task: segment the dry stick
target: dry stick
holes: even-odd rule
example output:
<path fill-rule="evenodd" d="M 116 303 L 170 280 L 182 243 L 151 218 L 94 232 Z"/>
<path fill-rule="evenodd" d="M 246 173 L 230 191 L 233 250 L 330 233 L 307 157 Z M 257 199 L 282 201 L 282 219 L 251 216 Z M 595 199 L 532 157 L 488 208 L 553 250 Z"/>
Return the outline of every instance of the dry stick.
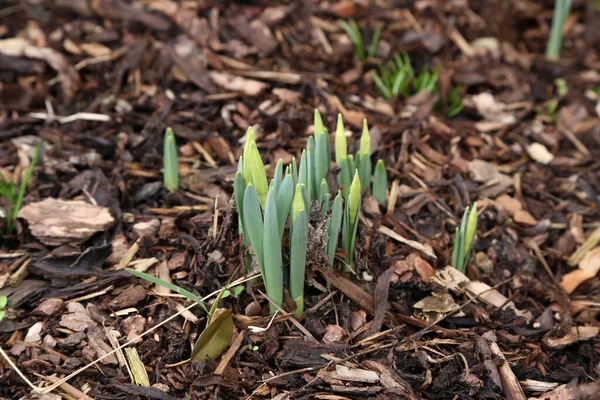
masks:
<path fill-rule="evenodd" d="M 191 305 L 178 312 L 157 325 L 151 328 L 122 345 L 100 357 L 94 361 L 79 369 L 66 377 L 59 380 L 49 387 L 43 388 L 35 385 L 20 371 L 12 360 L 8 356 L 0 346 L 0 353 L 7 362 L 24 381 L 36 392 L 40 394 L 45 394 L 50 392 L 77 375 L 90 367 L 95 365 L 119 350 L 134 343 L 137 339 L 141 338 L 157 329 L 161 326 L 169 322 L 191 308 L 195 307 L 199 303 L 193 302 Z M 257 274 L 247 278 L 238 280 L 227 285 L 227 289 L 256 278 L 260 275 Z M 204 301 L 218 294 L 221 290 L 217 290 L 201 299 L 203 301 Z"/>
<path fill-rule="evenodd" d="M 493 354 L 503 361 L 499 369 L 502 384 L 505 395 L 508 400 L 525 400 L 526 398 L 520 383 L 514 374 L 502 352 L 496 342 L 490 343 L 490 348 Z"/>
<path fill-rule="evenodd" d="M 263 387 L 272 380 L 299 373 L 309 372 L 325 368 L 346 362 L 358 357 L 377 351 L 389 348 L 395 345 L 395 343 L 389 343 L 375 348 L 372 348 L 336 361 L 332 361 L 315 366 L 287 372 L 268 378 L 246 398 L 246 400 L 250 399 Z M 515 279 L 519 275 L 515 275 L 477 294 L 471 298 L 454 311 L 447 314 L 441 317 L 424 328 L 402 340 L 398 345 L 408 341 L 408 339 L 417 340 L 425 334 L 431 329 L 447 318 L 465 307 L 476 300 L 482 295 L 499 287 Z M 397 327 L 393 329 L 398 329 L 402 327 Z"/>

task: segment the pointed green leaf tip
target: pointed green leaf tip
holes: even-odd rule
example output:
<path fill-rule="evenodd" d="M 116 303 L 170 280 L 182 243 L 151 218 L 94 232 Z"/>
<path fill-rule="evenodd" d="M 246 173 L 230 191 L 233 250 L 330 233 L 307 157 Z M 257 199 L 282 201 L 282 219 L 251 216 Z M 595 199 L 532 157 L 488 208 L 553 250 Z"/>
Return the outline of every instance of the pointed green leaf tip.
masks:
<path fill-rule="evenodd" d="M 324 134 L 326 131 L 323 123 L 322 118 L 317 108 L 314 111 L 314 133 L 316 138 L 319 135 Z"/>
<path fill-rule="evenodd" d="M 292 221 L 296 220 L 296 218 L 300 212 L 305 210 L 305 204 L 304 199 L 302 193 L 302 188 L 303 184 L 297 184 L 296 186 L 295 193 L 292 205 Z"/>
<path fill-rule="evenodd" d="M 477 227 L 477 203 L 474 204 L 468 215 L 466 227 L 465 238 L 465 246 L 464 248 L 465 256 L 468 256 L 470 250 L 476 233 Z"/>
<path fill-rule="evenodd" d="M 246 134 L 244 147 L 243 154 L 243 160 L 242 171 L 247 184 L 253 183 L 252 177 L 251 166 L 251 147 L 255 142 L 255 136 L 252 127 L 249 127 Z"/>
<path fill-rule="evenodd" d="M 178 177 L 178 164 L 177 151 L 175 137 L 173 130 L 169 127 L 165 132 L 163 148 L 163 179 L 165 187 L 171 192 L 176 191 L 178 188 L 179 175 Z"/>
<path fill-rule="evenodd" d="M 358 211 L 360 206 L 361 196 L 361 185 L 359 176 L 357 171 L 353 179 L 352 183 L 350 187 L 349 202 L 349 210 L 350 214 L 349 216 L 351 225 L 354 225 L 358 215 Z"/>
<path fill-rule="evenodd" d="M 340 164 L 341 161 L 347 157 L 347 140 L 345 134 L 344 124 L 343 119 L 341 114 L 342 113 L 338 114 L 336 131 L 335 138 L 335 146 L 336 164 Z"/>
<path fill-rule="evenodd" d="M 268 190 L 269 190 L 265 167 L 255 142 L 254 141 L 250 144 L 249 153 L 249 159 L 244 159 L 243 165 L 244 171 L 247 165 L 249 165 L 251 178 L 251 181 L 254 185 L 260 200 L 261 206 L 265 207 Z M 249 183 L 247 179 L 246 181 L 247 185 Z"/>
<path fill-rule="evenodd" d="M 369 157 L 371 153 L 371 139 L 366 119 L 364 119 L 363 122 L 363 127 L 362 134 L 360 140 L 360 144 L 359 153 L 365 155 Z"/>

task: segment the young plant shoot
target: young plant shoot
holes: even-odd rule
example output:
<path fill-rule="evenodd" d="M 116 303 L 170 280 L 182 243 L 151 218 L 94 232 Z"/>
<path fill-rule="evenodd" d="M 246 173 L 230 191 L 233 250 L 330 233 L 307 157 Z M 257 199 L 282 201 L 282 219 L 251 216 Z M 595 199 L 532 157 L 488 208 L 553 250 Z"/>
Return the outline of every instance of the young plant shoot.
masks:
<path fill-rule="evenodd" d="M 342 232 L 342 248 L 346 251 L 347 255 L 344 271 L 355 273 L 354 262 L 354 250 L 359 218 L 358 219 L 361 203 L 361 184 L 358 172 L 356 172 L 351 185 L 344 213 Z"/>
<path fill-rule="evenodd" d="M 375 168 L 372 185 L 372 194 L 377 200 L 380 204 L 384 206 L 386 205 L 387 191 L 387 186 L 388 182 L 387 177 L 387 172 L 384 164 L 382 160 L 378 160 Z"/>
<path fill-rule="evenodd" d="M 560 52 L 561 52 L 563 28 L 568 16 L 572 2 L 572 0 L 555 0 L 555 5 L 552 22 L 550 35 L 548 41 L 546 53 L 546 57 L 551 60 L 556 60 L 560 58 Z"/>
<path fill-rule="evenodd" d="M 465 272 L 466 267 L 473 244 L 474 239 L 477 229 L 477 205 L 475 202 L 471 210 L 468 206 L 466 209 L 463 216 L 460 227 L 456 228 L 452 259 L 452 266 L 462 273 Z"/>
<path fill-rule="evenodd" d="M 297 185 L 292 206 L 292 214 L 290 226 L 291 231 L 290 240 L 290 293 L 297 306 L 293 316 L 299 317 L 303 311 L 304 291 L 305 269 L 308 238 L 308 217 L 302 192 L 302 185 Z"/>
<path fill-rule="evenodd" d="M 165 130 L 163 149 L 163 160 L 164 164 L 163 169 L 163 177 L 164 185 L 170 193 L 178 190 L 179 177 L 178 172 L 178 160 L 175 136 L 173 131 L 170 127 Z"/>
<path fill-rule="evenodd" d="M 353 18 L 349 18 L 349 23 L 341 19 L 337 21 L 348 36 L 353 44 L 357 55 L 362 62 L 364 62 L 368 59 L 373 57 L 377 49 L 382 28 L 379 26 L 375 29 L 372 40 L 367 52 L 365 54 L 364 42 L 359 28 L 356 22 Z"/>
<path fill-rule="evenodd" d="M 0 196 L 7 197 L 8 202 L 6 214 L 6 234 L 10 235 L 13 231 L 13 225 L 19 213 L 28 183 L 31 178 L 35 166 L 36 166 L 41 150 L 41 141 L 38 141 L 35 152 L 30 164 L 22 178 L 18 193 L 15 184 L 12 180 L 6 181 L 3 175 L 0 173 Z"/>

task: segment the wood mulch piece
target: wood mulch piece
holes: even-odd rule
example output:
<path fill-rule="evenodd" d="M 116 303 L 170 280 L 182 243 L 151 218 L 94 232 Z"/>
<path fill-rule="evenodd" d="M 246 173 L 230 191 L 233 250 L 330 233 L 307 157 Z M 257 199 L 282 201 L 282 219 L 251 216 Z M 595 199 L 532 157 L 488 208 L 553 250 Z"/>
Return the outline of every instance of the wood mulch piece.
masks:
<path fill-rule="evenodd" d="M 565 25 L 562 59 L 551 63 L 543 57 L 553 12 L 551 1 L 292 2 L 60 1 L 41 0 L 36 2 L 0 1 L 0 175 L 19 181 L 33 154 L 36 139 L 43 140 L 43 153 L 31 179 L 15 234 L 3 236 L 0 249 L 0 296 L 9 296 L 6 316 L 0 324 L 0 346 L 24 374 L 38 386 L 50 385 L 131 339 L 146 368 L 152 387 L 133 385 L 123 352 L 115 352 L 46 395 L 37 396 L 4 359 L 0 359 L 0 398 L 185 399 L 406 399 L 585 399 L 600 394 L 600 278 L 600 177 L 600 10 L 576 0 Z M 388 210 L 366 197 L 357 244 L 357 275 L 350 276 L 325 268 L 323 253 L 311 252 L 308 260 L 304 316 L 293 322 L 288 314 L 271 319 L 259 282 L 220 304 L 234 313 L 236 347 L 225 358 L 184 364 L 206 321 L 203 312 L 175 294 L 134 278 L 122 269 L 127 266 L 159 276 L 202 297 L 221 289 L 231 276 L 240 278 L 244 257 L 232 195 L 233 180 L 246 129 L 253 125 L 259 149 L 271 174 L 279 157 L 287 163 L 305 147 L 315 107 L 332 133 L 338 112 L 345 118 L 350 150 L 356 149 L 363 118 L 370 122 L 373 159 L 384 159 L 390 180 L 391 205 Z M 378 64 L 408 51 L 415 69 L 440 66 L 439 93 L 384 100 L 372 80 Z M 449 267 L 455 229 L 466 206 L 478 201 L 479 231 L 465 278 Z M 176 132 L 180 165 L 180 190 L 170 194 L 162 187 L 162 136 L 169 125 Z M 356 18 L 366 44 L 381 25 L 382 35 L 374 58 L 361 63 L 336 19 Z M 448 95 L 459 84 L 465 108 L 456 118 L 446 119 Z M 564 78 L 569 91 L 562 97 L 556 93 L 555 78 Z M 52 201 L 62 204 L 53 216 L 45 205 Z M 138 334 L 166 322 L 140 339 Z"/>

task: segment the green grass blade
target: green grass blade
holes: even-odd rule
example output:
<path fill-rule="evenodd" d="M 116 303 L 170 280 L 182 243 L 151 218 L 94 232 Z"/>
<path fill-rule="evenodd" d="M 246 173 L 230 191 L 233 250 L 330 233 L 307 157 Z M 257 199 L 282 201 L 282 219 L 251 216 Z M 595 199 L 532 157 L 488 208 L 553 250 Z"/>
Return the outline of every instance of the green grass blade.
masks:
<path fill-rule="evenodd" d="M 276 201 L 278 217 L 278 223 L 281 240 L 282 240 L 284 231 L 287 218 L 289 214 L 292 203 L 294 196 L 294 191 L 293 180 L 291 175 L 287 175 L 280 186 L 280 190 L 276 195 Z"/>
<path fill-rule="evenodd" d="M 329 171 L 327 148 L 326 137 L 323 133 L 316 138 L 314 159 L 315 161 L 315 169 L 316 189 L 315 196 L 317 199 L 320 193 L 319 190 L 321 185 L 321 181 L 326 178 Z"/>
<path fill-rule="evenodd" d="M 373 73 L 372 77 L 374 82 L 380 91 L 384 98 L 388 99 L 392 96 L 392 92 L 384 83 L 375 71 Z M 339 160 L 338 163 L 339 165 Z"/>
<path fill-rule="evenodd" d="M 245 192 L 246 183 L 244 178 L 243 173 L 238 171 L 234 178 L 234 186 L 233 184 L 234 192 L 234 196 L 237 210 L 238 214 L 239 226 L 239 232 L 243 234 L 244 233 L 243 220 L 243 200 Z"/>
<path fill-rule="evenodd" d="M 178 161 L 176 143 L 174 134 L 172 128 L 167 128 L 164 136 L 163 153 L 163 176 L 164 186 L 171 192 L 178 190 Z"/>
<path fill-rule="evenodd" d="M 279 233 L 279 229 L 276 202 L 274 191 L 271 189 L 268 194 L 266 203 L 264 220 L 263 237 L 264 273 L 263 277 L 269 298 L 278 305 L 281 306 L 283 302 L 283 272 L 281 246 L 281 239 Z M 275 312 L 276 308 L 271 305 L 271 312 Z"/>
<path fill-rule="evenodd" d="M 323 178 L 319 189 L 319 204 L 321 211 L 321 212 L 325 216 L 329 208 L 329 198 L 330 200 L 329 186 L 325 178 Z"/>
<path fill-rule="evenodd" d="M 377 28 L 375 29 L 373 37 L 367 53 L 367 58 L 371 58 L 374 56 L 378 46 L 382 28 L 381 26 L 377 26 Z"/>
<path fill-rule="evenodd" d="M 271 184 L 272 184 L 276 194 L 278 193 L 278 191 L 283 179 L 283 162 L 281 158 L 277 162 L 276 166 Z"/>
<path fill-rule="evenodd" d="M 363 154 L 357 154 L 357 169 L 358 175 L 360 179 L 361 184 L 361 188 L 368 188 L 370 184 L 372 171 L 372 162 L 370 156 Z"/>
<path fill-rule="evenodd" d="M 562 42 L 562 31 L 566 20 L 573 0 L 555 0 L 555 7 L 552 21 L 551 30 L 547 46 L 546 54 L 547 58 L 554 60 L 560 57 Z"/>
<path fill-rule="evenodd" d="M 208 315 L 208 310 L 205 305 L 201 298 L 198 297 L 192 293 L 174 284 L 167 282 L 149 274 L 142 272 L 137 271 L 133 269 L 126 268 L 126 270 L 137 277 L 158 285 L 162 286 L 171 290 L 186 297 L 188 300 L 193 301 L 200 305 L 200 306 Z"/>
<path fill-rule="evenodd" d="M 308 220 L 306 211 L 303 209 L 295 213 L 290 240 L 290 293 L 292 298 L 296 303 L 296 309 L 294 313 L 295 317 L 301 315 L 303 311 L 304 288 L 308 235 Z M 303 204 L 303 199 L 298 202 Z"/>
<path fill-rule="evenodd" d="M 343 208 L 343 200 L 340 190 L 337 195 L 333 202 L 331 216 L 329 220 L 328 229 L 328 241 L 327 246 L 328 262 L 330 266 L 333 266 L 334 259 L 340 230 L 341 229 Z"/>
<path fill-rule="evenodd" d="M 244 199 L 244 213 L 243 211 L 244 224 L 249 241 L 253 249 L 262 274 L 264 274 L 263 241 L 263 222 L 259 199 L 253 184 L 251 184 L 246 187 Z"/>

